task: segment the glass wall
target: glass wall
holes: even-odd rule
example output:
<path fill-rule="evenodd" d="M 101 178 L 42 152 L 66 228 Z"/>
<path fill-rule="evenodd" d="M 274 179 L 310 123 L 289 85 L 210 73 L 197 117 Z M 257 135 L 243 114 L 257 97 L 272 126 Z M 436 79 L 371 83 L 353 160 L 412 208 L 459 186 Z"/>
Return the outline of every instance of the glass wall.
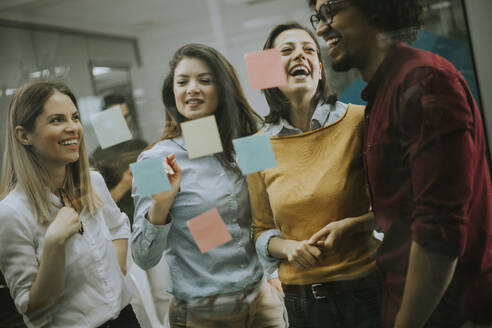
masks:
<path fill-rule="evenodd" d="M 281 326 L 286 320 L 285 304 L 291 322 L 317 320 L 321 322 L 327 308 L 304 305 L 352 290 L 354 281 L 362 287 L 349 296 L 332 298 L 341 304 L 342 327 L 351 327 L 379 311 L 381 269 L 375 264 L 376 253 L 395 218 L 401 219 L 406 245 L 400 245 L 398 238 L 389 239 L 407 256 L 412 242 L 410 230 L 416 210 L 432 213 L 433 198 L 410 199 L 411 188 L 434 183 L 434 172 L 446 172 L 449 181 L 455 176 L 442 167 L 420 166 L 419 181 L 397 181 L 398 186 L 405 186 L 409 196 L 396 205 L 391 203 L 391 196 L 399 197 L 401 189 L 383 190 L 385 198 L 379 204 L 370 184 L 402 177 L 387 172 L 407 172 L 414 158 L 441 140 L 433 140 L 410 156 L 406 153 L 388 159 L 383 155 L 396 154 L 403 143 L 386 136 L 387 143 L 368 142 L 367 128 L 370 116 L 360 95 L 368 84 L 363 81 L 359 67 L 337 73 L 332 67 L 333 50 L 321 36 L 317 38 L 325 64 L 329 92 L 337 94 L 340 102 L 330 104 L 328 112 L 309 102 L 311 118 L 300 125 L 296 115 L 282 113 L 281 104 L 288 108 L 301 98 L 286 86 L 277 94 L 250 88 L 244 54 L 261 51 L 270 30 L 279 23 L 297 21 L 311 30 L 310 18 L 314 11 L 303 0 L 214 0 L 144 1 L 137 5 L 131 1 L 114 0 L 104 4 L 97 1 L 48 1 L 45 8 L 35 1 L 11 1 L 0 8 L 0 131 L 5 132 L 8 107 L 17 88 L 27 81 L 47 79 L 63 82 L 71 88 L 78 100 L 91 167 L 102 173 L 112 199 L 128 216 L 139 239 L 134 245 L 138 250 L 128 255 L 134 309 L 143 327 L 167 327 L 170 301 L 174 293 L 173 314 L 175 318 L 186 313 L 187 306 L 197 306 L 187 318 L 198 326 L 206 323 L 219 326 L 209 314 L 208 304 L 220 300 L 222 314 L 246 313 L 256 305 L 259 320 Z M 237 72 L 246 99 L 256 113 L 264 119 L 274 106 L 280 114 L 268 117 L 266 127 L 261 133 L 270 133 L 269 148 L 252 161 L 257 162 L 273 149 L 275 166 L 249 175 L 241 174 L 238 155 L 229 153 L 232 146 L 217 138 L 227 154 L 196 158 L 191 157 L 181 130 L 166 129 L 164 99 L 172 87 L 178 120 L 190 120 L 209 95 L 230 103 L 242 98 L 242 91 L 228 98 L 220 92 L 237 90 L 202 72 L 196 90 L 179 91 L 196 72 L 182 67 L 181 81 L 162 91 L 173 53 L 186 43 L 201 43 L 215 48 L 228 59 Z M 478 106 L 485 125 L 492 122 L 492 108 L 486 108 L 487 85 L 480 85 L 468 24 L 464 0 L 424 0 L 424 24 L 412 46 L 440 55 L 453 64 L 464 77 Z M 139 194 L 134 174 L 146 174 L 147 168 L 130 170 L 140 152 L 157 142 L 158 146 L 146 153 L 148 157 L 162 157 L 160 163 L 174 177 L 172 152 L 183 169 L 179 187 L 169 179 L 173 199 L 160 221 L 150 217 L 150 204 L 160 198 Z M 131 140 L 109 147 L 101 147 L 90 117 L 117 104 L 131 133 Z M 257 134 L 258 119 L 246 127 L 243 107 L 230 122 L 223 123 L 216 117 L 222 136 Z M 446 253 L 442 245 L 449 239 L 447 221 L 427 234 L 443 242 L 436 246 L 425 238 L 427 248 Z M 438 198 L 441 214 L 411 229 L 425 231 L 453 210 L 453 206 Z M 285 73 L 298 82 L 310 74 L 321 74 L 314 65 Z M 201 238 L 210 244 L 224 242 L 205 251 L 195 241 Z M 193 134 L 199 141 L 209 135 L 208 127 Z M 453 233 L 469 224 L 469 218 L 453 218 L 461 224 Z M 337 124 L 341 126 L 336 134 L 321 134 Z M 192 232 L 196 217 L 207 223 Z M 371 165 L 388 166 L 371 176 Z M 0 160 L 4 157 L 5 139 L 0 140 Z M 490 217 L 490 213 L 472 212 L 477 217 Z M 398 262 L 398 269 L 407 268 L 408 262 Z M 308 55 L 310 63 L 317 63 L 318 57 Z M 396 285 L 406 278 L 399 276 L 392 282 Z M 313 241 L 311 237 L 320 231 L 323 236 Z M 342 16 L 345 6 L 332 12 Z M 292 70 L 294 60 L 282 64 Z M 480 229 L 486 230 L 490 224 L 481 222 Z M 326 243 L 332 235 L 336 247 Z M 391 122 L 383 122 L 381 131 L 388 127 Z M 262 149 L 258 140 L 252 150 Z M 140 204 L 135 208 L 131 193 Z M 444 127 L 447 118 L 438 117 Z M 448 247 L 460 247 L 453 240 Z M 460 190 L 461 186 L 453 186 L 447 189 Z M 357 310 L 368 306 L 365 314 Z M 484 147 L 490 146 L 485 135 Z M 441 148 L 436 154 L 446 156 Z M 191 113 L 183 114 L 188 105 Z"/>

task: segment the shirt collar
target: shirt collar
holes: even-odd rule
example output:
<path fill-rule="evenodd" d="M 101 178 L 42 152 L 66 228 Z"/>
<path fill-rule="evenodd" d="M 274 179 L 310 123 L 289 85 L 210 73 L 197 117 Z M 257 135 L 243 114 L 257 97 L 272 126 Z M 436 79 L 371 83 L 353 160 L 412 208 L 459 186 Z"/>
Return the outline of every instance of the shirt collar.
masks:
<path fill-rule="evenodd" d="M 319 104 L 316 108 L 311 119 L 310 124 L 310 130 L 314 130 L 325 126 L 329 123 L 333 122 L 339 119 L 345 112 L 347 106 L 341 102 L 337 101 L 335 106 L 328 104 Z M 273 137 L 277 137 L 295 134 L 303 133 L 303 131 L 293 126 L 284 118 L 280 118 L 279 123 L 265 124 L 264 132 Z"/>
<path fill-rule="evenodd" d="M 365 102 L 369 102 L 373 100 L 378 91 L 379 87 L 386 77 L 388 72 L 392 67 L 395 63 L 395 58 L 397 57 L 398 53 L 401 48 L 406 47 L 403 43 L 398 43 L 391 47 L 372 78 L 362 92 L 361 97 Z"/>

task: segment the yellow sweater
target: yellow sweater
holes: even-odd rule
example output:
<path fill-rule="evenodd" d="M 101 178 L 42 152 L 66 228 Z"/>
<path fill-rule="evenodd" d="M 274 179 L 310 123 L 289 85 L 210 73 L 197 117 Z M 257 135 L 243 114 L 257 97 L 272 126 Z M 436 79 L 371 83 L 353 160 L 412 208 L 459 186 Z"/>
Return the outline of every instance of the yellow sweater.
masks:
<path fill-rule="evenodd" d="M 362 106 L 349 105 L 345 114 L 337 121 L 323 128 L 300 134 L 270 138 L 278 167 L 248 175 L 248 180 L 253 218 L 252 228 L 255 241 L 265 231 L 271 229 L 280 229 L 284 239 L 306 240 L 330 222 L 367 213 L 369 208 L 369 202 L 362 158 L 363 118 L 364 110 Z M 375 259 L 378 243 L 369 232 L 352 235 L 343 241 L 338 253 L 328 257 L 318 265 L 303 271 L 297 269 L 283 260 L 279 268 L 279 277 L 283 284 L 307 284 L 339 280 L 348 280 L 363 277 L 375 268 Z"/>

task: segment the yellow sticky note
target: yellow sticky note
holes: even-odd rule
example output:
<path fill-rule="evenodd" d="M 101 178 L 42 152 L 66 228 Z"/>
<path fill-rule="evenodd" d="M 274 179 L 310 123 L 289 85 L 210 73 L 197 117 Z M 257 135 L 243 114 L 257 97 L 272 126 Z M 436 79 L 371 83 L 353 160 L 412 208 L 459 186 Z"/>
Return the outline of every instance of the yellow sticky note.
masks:
<path fill-rule="evenodd" d="M 191 159 L 222 152 L 223 150 L 219 133 L 214 115 L 209 116 L 181 123 L 181 127 L 189 158 Z"/>

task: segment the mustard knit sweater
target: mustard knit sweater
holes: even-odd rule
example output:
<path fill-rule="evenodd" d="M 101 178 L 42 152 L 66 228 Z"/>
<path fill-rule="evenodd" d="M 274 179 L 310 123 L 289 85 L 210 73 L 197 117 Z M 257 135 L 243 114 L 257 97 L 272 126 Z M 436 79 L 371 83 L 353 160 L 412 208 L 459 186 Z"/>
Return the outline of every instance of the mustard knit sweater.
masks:
<path fill-rule="evenodd" d="M 255 241 L 265 231 L 271 229 L 280 229 L 284 239 L 306 240 L 330 222 L 361 215 L 368 212 L 369 202 L 362 158 L 362 143 L 364 124 L 364 110 L 362 106 L 349 105 L 344 116 L 337 121 L 323 128 L 300 134 L 270 138 L 278 167 L 269 169 L 249 175 L 248 180 L 253 218 L 252 228 Z M 283 260 L 279 268 L 279 277 L 283 284 L 308 284 L 331 281 L 355 279 L 365 276 L 375 268 L 375 259 L 378 243 L 368 231 L 350 236 L 343 240 L 337 253 L 326 258 L 318 265 L 302 271 L 295 268 Z"/>

